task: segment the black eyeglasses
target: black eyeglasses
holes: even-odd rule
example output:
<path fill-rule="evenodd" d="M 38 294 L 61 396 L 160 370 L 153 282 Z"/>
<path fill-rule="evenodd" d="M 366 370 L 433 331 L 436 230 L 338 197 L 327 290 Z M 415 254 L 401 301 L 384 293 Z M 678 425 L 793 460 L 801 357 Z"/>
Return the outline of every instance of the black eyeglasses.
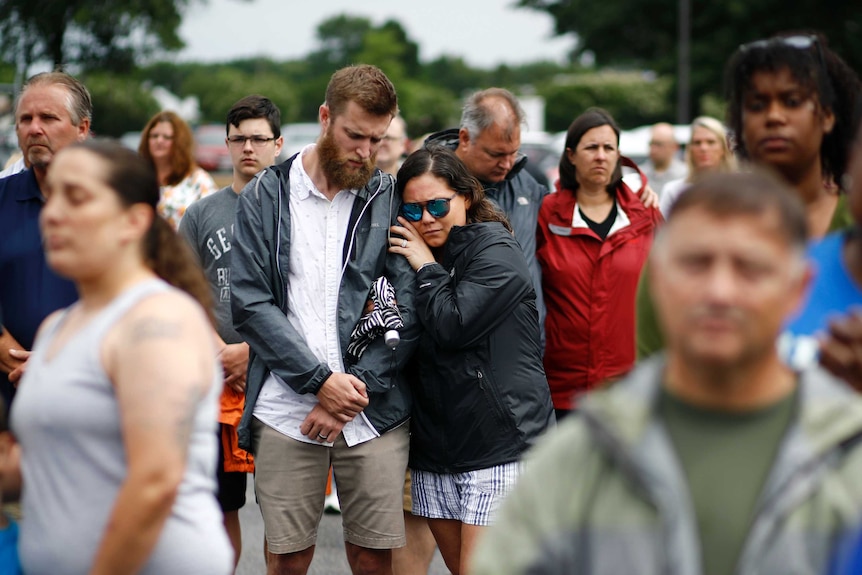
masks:
<path fill-rule="evenodd" d="M 401 208 L 401 213 L 408 221 L 417 222 L 421 220 L 425 209 L 433 217 L 437 219 L 444 217 L 450 212 L 450 201 L 456 197 L 457 193 L 449 198 L 443 198 L 430 200 L 426 202 L 408 203 L 403 204 Z"/>
<path fill-rule="evenodd" d="M 230 145 L 241 148 L 244 147 L 246 142 L 250 141 L 255 148 L 260 148 L 264 146 L 269 142 L 274 141 L 276 137 L 250 136 L 232 136 L 226 139 Z"/>

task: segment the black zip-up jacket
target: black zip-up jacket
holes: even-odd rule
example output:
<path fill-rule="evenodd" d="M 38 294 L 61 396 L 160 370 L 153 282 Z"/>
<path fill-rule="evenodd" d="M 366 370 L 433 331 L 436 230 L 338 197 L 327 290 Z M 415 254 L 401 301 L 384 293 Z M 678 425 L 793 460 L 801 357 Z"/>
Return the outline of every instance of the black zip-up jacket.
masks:
<path fill-rule="evenodd" d="M 539 325 L 544 343 L 544 319 L 546 314 L 541 283 L 541 268 L 535 257 L 538 214 L 544 197 L 549 193 L 547 188 L 534 179 L 525 168 L 528 159 L 525 155 L 517 161 L 503 181 L 495 183 L 482 182 L 486 195 L 496 203 L 506 215 L 525 256 L 536 293 L 536 303 L 539 314 Z M 453 128 L 434 133 L 425 141 L 425 146 L 442 145 L 454 151 L 457 149 L 459 129 Z"/>
<path fill-rule="evenodd" d="M 403 379 L 403 368 L 417 344 L 419 327 L 414 314 L 414 273 L 403 256 L 388 253 L 389 227 L 397 222 L 401 201 L 395 191 L 393 178 L 377 169 L 368 184 L 356 194 L 345 241 L 337 314 L 339 341 L 345 369 L 366 384 L 370 403 L 363 411 L 378 433 L 385 433 L 408 419 L 411 405 L 408 383 Z M 317 393 L 332 372 L 326 364 L 319 361 L 286 317 L 291 230 L 289 170 L 297 154 L 279 165 L 263 170 L 244 189 L 238 201 L 231 267 L 231 302 L 234 326 L 250 347 L 245 407 L 238 430 L 240 447 L 251 452 L 251 418 L 258 395 L 269 372 L 274 372 L 298 394 Z M 393 284 L 404 325 L 400 331 L 400 343 L 394 352 L 385 346 L 382 338 L 373 341 L 356 364 L 348 365 L 346 351 L 351 332 L 363 313 L 372 281 L 384 274 Z"/>
<path fill-rule="evenodd" d="M 413 382 L 414 408 L 411 424 L 410 468 L 441 473 L 457 473 L 490 467 L 519 460 L 522 454 L 554 420 L 549 388 L 543 371 L 534 290 L 521 247 L 499 222 L 454 227 L 450 232 L 441 263 L 425 266 L 416 275 L 416 312 L 423 329 L 418 353 L 418 380 Z"/>

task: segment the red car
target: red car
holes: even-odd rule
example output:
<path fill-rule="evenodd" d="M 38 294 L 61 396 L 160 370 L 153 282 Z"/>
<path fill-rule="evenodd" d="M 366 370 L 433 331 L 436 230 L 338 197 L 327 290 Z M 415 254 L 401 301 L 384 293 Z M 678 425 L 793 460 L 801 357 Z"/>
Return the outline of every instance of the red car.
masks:
<path fill-rule="evenodd" d="M 194 131 L 194 136 L 196 144 L 195 151 L 195 160 L 200 167 L 209 172 L 228 171 L 232 170 L 231 158 L 225 141 L 226 135 L 224 124 L 208 124 L 197 127 Z"/>

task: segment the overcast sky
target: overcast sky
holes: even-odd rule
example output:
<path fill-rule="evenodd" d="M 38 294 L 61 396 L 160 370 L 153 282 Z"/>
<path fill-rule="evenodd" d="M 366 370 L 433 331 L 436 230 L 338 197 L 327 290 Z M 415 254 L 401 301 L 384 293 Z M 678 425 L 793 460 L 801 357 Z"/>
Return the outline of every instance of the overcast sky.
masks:
<path fill-rule="evenodd" d="M 420 60 L 426 62 L 443 55 L 461 56 L 471 65 L 486 68 L 502 63 L 517 64 L 546 59 L 561 61 L 574 42 L 570 37 L 553 37 L 553 19 L 545 13 L 512 7 L 515 0 L 331 0 L 208 0 L 205 4 L 193 3 L 184 18 L 180 33 L 187 46 L 179 55 L 182 60 L 215 61 L 262 55 L 278 60 L 297 59 L 317 48 L 315 30 L 323 20 L 342 13 L 369 18 L 376 26 L 390 19 L 398 20 L 420 48 Z"/>

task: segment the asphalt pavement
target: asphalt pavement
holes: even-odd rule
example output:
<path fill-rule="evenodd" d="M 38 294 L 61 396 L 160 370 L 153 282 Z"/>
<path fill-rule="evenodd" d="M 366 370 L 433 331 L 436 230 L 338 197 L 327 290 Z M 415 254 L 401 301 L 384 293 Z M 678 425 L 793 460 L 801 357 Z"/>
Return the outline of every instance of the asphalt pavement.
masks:
<path fill-rule="evenodd" d="M 235 575 L 264 575 L 266 571 L 263 556 L 263 523 L 258 506 L 255 502 L 253 487 L 253 476 L 249 475 L 247 494 L 247 503 L 240 511 L 243 542 L 243 551 Z M 345 556 L 341 516 L 337 515 L 324 514 L 318 533 L 318 540 L 314 558 L 309 571 L 309 575 L 352 575 Z M 427 575 L 445 575 L 449 573 L 438 550 Z"/>

